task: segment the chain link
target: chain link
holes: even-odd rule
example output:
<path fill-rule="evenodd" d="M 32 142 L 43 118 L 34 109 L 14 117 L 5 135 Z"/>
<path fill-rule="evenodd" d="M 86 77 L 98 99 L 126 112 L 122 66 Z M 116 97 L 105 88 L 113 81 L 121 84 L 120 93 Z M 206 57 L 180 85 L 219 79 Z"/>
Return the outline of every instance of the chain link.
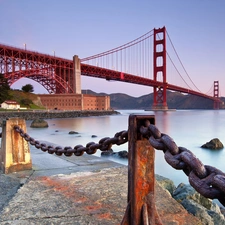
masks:
<path fill-rule="evenodd" d="M 186 175 L 188 176 L 190 184 L 202 195 L 207 198 L 214 199 L 218 199 L 225 207 L 225 173 L 212 166 L 205 165 L 189 150 L 183 147 L 178 147 L 172 138 L 169 136 L 160 132 L 158 128 L 154 125 L 150 123 L 147 119 L 145 125 L 140 127 L 140 132 L 142 136 L 148 139 L 150 143 L 155 149 L 164 151 L 164 156 L 167 163 L 174 168 L 178 170 L 183 170 Z M 73 148 L 69 146 L 63 148 L 59 146 L 55 147 L 40 142 L 35 140 L 26 133 L 18 126 L 14 126 L 15 131 L 19 133 L 22 137 L 32 145 L 41 150 L 50 154 L 54 153 L 59 156 L 63 154 L 66 156 L 72 156 L 73 154 L 76 156 L 80 156 L 84 154 L 85 151 L 88 154 L 95 154 L 98 149 L 102 151 L 106 151 L 111 149 L 112 145 L 116 144 L 121 145 L 128 141 L 128 131 L 121 131 L 115 134 L 113 138 L 106 137 L 101 139 L 98 143 L 92 142 L 87 143 L 85 147 L 81 145 L 77 145 Z"/>

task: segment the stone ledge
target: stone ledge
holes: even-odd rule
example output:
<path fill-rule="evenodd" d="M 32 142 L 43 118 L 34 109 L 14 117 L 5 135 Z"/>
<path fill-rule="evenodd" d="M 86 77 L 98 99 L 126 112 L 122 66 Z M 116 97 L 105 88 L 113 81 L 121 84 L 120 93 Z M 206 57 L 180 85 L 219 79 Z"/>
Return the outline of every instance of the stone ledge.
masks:
<path fill-rule="evenodd" d="M 81 225 L 92 224 L 102 224 L 106 225 L 119 224 L 122 220 L 127 204 L 127 167 L 123 167 L 117 168 L 113 168 L 92 172 L 80 172 L 69 175 L 58 175 L 46 177 L 41 177 L 33 178 L 22 187 L 15 196 L 4 209 L 0 216 L 0 220 L 1 224 L 21 224 L 25 225 L 36 224 L 48 224 L 50 221 L 54 224 L 77 224 Z M 171 196 L 168 191 L 164 190 L 160 185 L 156 184 L 156 205 L 163 224 L 178 224 L 187 225 L 189 224 L 196 225 L 201 223 L 197 218 L 190 214 L 175 200 Z"/>

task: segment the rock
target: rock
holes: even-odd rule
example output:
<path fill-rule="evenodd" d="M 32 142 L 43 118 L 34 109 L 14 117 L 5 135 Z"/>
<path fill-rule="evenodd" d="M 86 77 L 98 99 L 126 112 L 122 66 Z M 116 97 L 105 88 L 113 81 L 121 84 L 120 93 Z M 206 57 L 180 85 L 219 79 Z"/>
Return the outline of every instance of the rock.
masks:
<path fill-rule="evenodd" d="M 6 206 L 11 199 L 17 192 L 21 185 L 20 184 L 20 179 L 18 178 L 8 176 L 4 174 L 0 171 L 0 197 L 1 195 L 0 202 L 0 213 L 4 207 L 5 206 Z"/>
<path fill-rule="evenodd" d="M 74 131 L 70 131 L 69 134 L 78 134 L 78 132 Z"/>
<path fill-rule="evenodd" d="M 112 156 L 121 158 L 126 159 L 128 158 L 128 152 L 124 150 L 125 151 L 114 152 L 111 148 L 110 150 L 104 151 L 101 153 L 101 156 Z"/>
<path fill-rule="evenodd" d="M 201 148 L 214 149 L 222 149 L 225 147 L 223 145 L 218 138 L 215 138 L 211 140 L 205 144 L 202 145 Z"/>
<path fill-rule="evenodd" d="M 116 166 L 115 168 L 109 168 L 101 170 L 97 170 L 92 172 L 76 172 L 69 175 L 58 175 L 43 177 L 29 178 L 24 185 L 9 202 L 4 207 L 1 213 L 0 220 L 0 224 L 21 224 L 25 225 L 36 224 L 100 224 L 108 225 L 115 224 L 121 224 L 127 205 L 127 198 L 128 186 L 127 181 L 128 167 L 120 167 Z M 199 219 L 188 213 L 183 206 L 174 200 L 169 193 L 162 189 L 156 182 L 155 184 L 156 188 L 155 193 L 156 197 L 155 204 L 163 225 L 202 225 Z M 7 193 L 7 188 L 3 194 Z M 0 194 L 0 199 L 3 197 Z"/>
<path fill-rule="evenodd" d="M 170 194 L 172 195 L 176 188 L 176 187 L 173 181 L 169 179 L 164 177 L 157 174 L 155 176 L 157 181 L 161 187 L 169 191 Z"/>
<path fill-rule="evenodd" d="M 171 195 L 168 191 L 162 188 L 160 184 L 159 186 L 157 181 L 155 184 L 155 194 L 156 192 L 155 200 L 159 215 L 162 221 L 162 224 L 166 225 L 176 225 L 180 224 L 185 225 L 203 225 L 199 219 L 186 211 L 183 206 L 176 201 Z"/>
<path fill-rule="evenodd" d="M 213 203 L 212 200 L 209 199 L 204 197 L 197 192 L 190 184 L 186 184 L 180 183 L 182 184 L 179 184 L 175 191 L 174 191 L 172 196 L 179 202 L 181 202 L 185 199 L 190 199 L 194 200 L 194 201 L 208 209 L 211 209 Z"/>
<path fill-rule="evenodd" d="M 90 137 L 95 138 L 97 137 L 97 135 L 93 135 Z"/>
<path fill-rule="evenodd" d="M 111 155 L 115 154 L 112 149 L 109 150 L 101 152 L 101 156 L 113 156 Z"/>
<path fill-rule="evenodd" d="M 225 225 L 224 215 L 223 215 L 220 213 L 214 212 L 216 211 L 209 210 L 208 213 L 213 220 L 214 223 L 213 224 Z"/>
<path fill-rule="evenodd" d="M 214 225 L 212 218 L 208 215 L 207 210 L 202 206 L 198 204 L 194 201 L 190 199 L 186 199 L 181 202 L 181 203 L 188 212 L 197 217 L 204 223 L 202 224 L 213 225 Z"/>
<path fill-rule="evenodd" d="M 225 209 L 224 208 L 220 208 L 221 213 L 224 215 L 225 218 Z"/>
<path fill-rule="evenodd" d="M 30 126 L 30 127 L 35 128 L 47 128 L 48 126 L 48 124 L 45 120 L 41 119 L 34 119 Z"/>
<path fill-rule="evenodd" d="M 118 153 L 118 157 L 122 158 L 126 158 L 127 160 L 128 156 L 128 152 L 124 150 L 125 151 L 119 151 Z"/>
<path fill-rule="evenodd" d="M 187 185 L 183 183 L 179 184 L 175 191 L 173 193 L 173 198 L 183 205 L 184 208 L 190 213 L 197 217 L 201 220 L 203 224 L 207 224 L 211 225 L 216 224 L 225 225 L 224 215 L 222 214 L 218 205 L 214 203 L 211 199 L 206 198 L 201 195 L 190 185 Z"/>

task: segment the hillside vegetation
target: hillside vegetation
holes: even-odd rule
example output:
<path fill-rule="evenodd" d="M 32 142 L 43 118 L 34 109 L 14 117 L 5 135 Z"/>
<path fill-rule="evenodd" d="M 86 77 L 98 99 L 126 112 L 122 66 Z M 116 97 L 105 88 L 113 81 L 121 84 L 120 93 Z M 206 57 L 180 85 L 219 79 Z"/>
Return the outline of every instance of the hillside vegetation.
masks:
<path fill-rule="evenodd" d="M 40 98 L 35 94 L 29 92 L 25 92 L 20 90 L 9 90 L 9 92 L 10 100 L 14 100 L 18 102 L 21 106 L 22 107 L 24 107 L 32 109 L 44 109 L 44 108 L 41 103 Z"/>

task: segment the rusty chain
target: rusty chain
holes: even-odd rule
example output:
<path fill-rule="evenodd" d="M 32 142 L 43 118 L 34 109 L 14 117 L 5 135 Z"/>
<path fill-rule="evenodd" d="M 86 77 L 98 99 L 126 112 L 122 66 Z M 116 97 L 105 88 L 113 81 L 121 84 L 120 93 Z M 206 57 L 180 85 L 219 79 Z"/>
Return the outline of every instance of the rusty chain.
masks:
<path fill-rule="evenodd" d="M 77 145 L 73 148 L 68 146 L 63 148 L 60 146 L 53 147 L 52 145 L 48 145 L 44 143 L 40 143 L 40 142 L 31 137 L 26 133 L 25 133 L 18 125 L 14 126 L 14 130 L 20 134 L 24 139 L 32 145 L 33 145 L 37 148 L 40 149 L 45 152 L 47 151 L 50 155 L 54 153 L 59 156 L 63 154 L 66 156 L 70 156 L 74 155 L 79 156 L 83 155 L 85 151 L 88 154 L 95 154 L 98 149 L 102 151 L 106 151 L 111 149 L 112 145 L 115 144 L 120 145 L 126 143 L 128 140 L 128 132 L 126 131 L 121 131 L 115 134 L 113 138 L 106 137 L 101 139 L 99 143 L 91 142 L 87 143 L 85 147 L 81 145 Z"/>
<path fill-rule="evenodd" d="M 158 128 L 155 125 L 151 124 L 149 120 L 146 120 L 145 126 L 140 126 L 140 132 L 144 138 L 147 138 L 152 146 L 156 149 L 164 151 L 164 156 L 167 163 L 174 168 L 178 170 L 183 170 L 186 175 L 188 176 L 191 186 L 203 196 L 207 198 L 214 199 L 218 199 L 225 207 L 225 173 L 214 167 L 208 165 L 204 165 L 191 151 L 183 147 L 178 147 L 174 141 L 171 137 L 165 134 L 160 132 Z M 55 147 L 45 144 L 33 139 L 18 126 L 14 126 L 15 131 L 19 133 L 22 137 L 32 145 L 41 150 L 50 154 L 54 153 L 59 156 L 63 154 L 66 156 L 72 156 L 73 154 L 77 156 L 81 156 L 85 152 L 88 154 L 95 154 L 98 149 L 102 151 L 110 150 L 113 144 L 121 145 L 128 141 L 128 131 L 121 131 L 115 134 L 113 138 L 106 137 L 101 139 L 99 143 L 91 142 L 87 143 L 85 147 L 81 145 L 76 145 L 74 148 L 70 147 L 65 147 L 63 148 L 59 146 Z"/>
<path fill-rule="evenodd" d="M 183 147 L 178 147 L 172 138 L 167 135 L 160 132 L 156 126 L 152 124 L 148 121 L 146 121 L 146 124 L 139 129 L 142 135 L 149 139 L 150 144 L 156 149 L 164 151 L 164 156 L 167 163 L 174 168 L 178 170 L 183 170 L 186 175 L 188 176 L 191 186 L 203 196 L 207 198 L 214 199 L 218 199 L 225 207 L 225 173 L 214 167 L 208 165 L 204 165 L 191 151 Z"/>

